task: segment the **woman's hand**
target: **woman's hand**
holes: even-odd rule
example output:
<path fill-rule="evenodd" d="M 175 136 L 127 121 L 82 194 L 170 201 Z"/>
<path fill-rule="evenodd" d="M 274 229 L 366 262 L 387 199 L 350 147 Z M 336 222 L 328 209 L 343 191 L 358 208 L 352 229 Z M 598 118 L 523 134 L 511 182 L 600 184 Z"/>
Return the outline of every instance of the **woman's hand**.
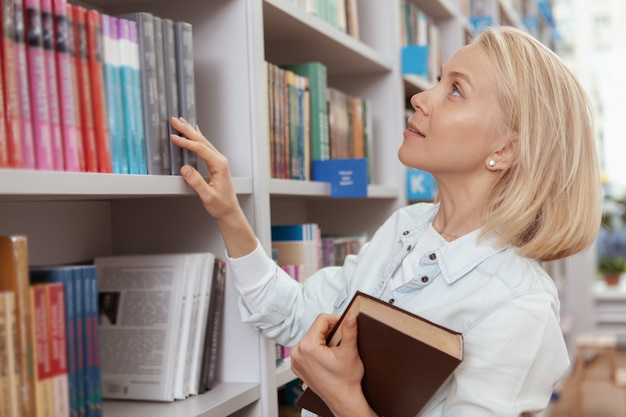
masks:
<path fill-rule="evenodd" d="M 200 198 L 206 211 L 217 220 L 229 255 L 236 258 L 249 254 L 257 247 L 257 240 L 239 204 L 233 185 L 227 158 L 223 155 L 204 137 L 200 131 L 189 124 L 182 118 L 170 118 L 171 126 L 183 136 L 173 134 L 169 137 L 173 143 L 198 155 L 199 160 L 203 160 L 207 166 L 210 178 L 206 179 L 194 168 L 185 164 L 181 169 L 181 174 L 184 179 L 196 192 Z"/>
<path fill-rule="evenodd" d="M 358 352 L 357 343 L 357 330 L 356 317 L 347 317 L 340 328 L 341 338 L 339 345 L 332 347 L 327 346 L 326 338 L 340 317 L 336 315 L 320 314 L 302 339 L 291 351 L 291 366 L 293 371 L 304 383 L 324 400 L 335 416 L 376 416 L 368 404 L 363 394 L 361 383 L 364 373 L 364 368 Z"/>

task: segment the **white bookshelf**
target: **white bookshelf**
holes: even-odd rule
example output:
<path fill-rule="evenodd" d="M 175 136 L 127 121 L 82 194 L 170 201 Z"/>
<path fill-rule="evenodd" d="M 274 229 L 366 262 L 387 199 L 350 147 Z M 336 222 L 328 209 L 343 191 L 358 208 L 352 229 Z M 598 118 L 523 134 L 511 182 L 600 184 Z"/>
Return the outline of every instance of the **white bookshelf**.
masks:
<path fill-rule="evenodd" d="M 170 19 L 187 21 L 193 24 L 198 125 L 206 135 L 228 158 L 240 202 L 263 246 L 269 253 L 271 223 L 315 221 L 324 232 L 337 233 L 367 231 L 371 235 L 390 213 L 406 203 L 403 167 L 396 158 L 404 127 L 404 103 L 408 88 L 419 90 L 429 87 L 428 81 L 402 76 L 400 71 L 399 0 L 358 0 L 361 40 L 354 39 L 285 0 L 159 0 L 84 0 L 73 2 L 111 14 L 145 10 Z M 0 170 L 0 234 L 25 233 L 29 238 L 29 257 L 33 265 L 84 262 L 97 256 L 153 252 L 212 251 L 221 257 L 225 250 L 215 222 L 206 214 L 200 202 L 180 177 Z M 279 64 L 318 59 L 327 65 L 329 86 L 372 100 L 374 115 L 374 170 L 366 199 L 331 199 L 328 184 L 269 179 L 269 148 L 264 60 Z M 105 401 L 104 416 L 189 416 L 277 417 L 278 413 L 276 388 L 295 378 L 287 363 L 276 370 L 273 344 L 240 320 L 235 288 L 227 278 L 224 318 L 216 387 L 205 394 L 169 404 L 145 402 Z M 457 0 L 413 0 L 434 18 L 440 29 L 443 60 L 449 58 L 464 42 L 469 30 L 468 18 L 459 12 Z"/>

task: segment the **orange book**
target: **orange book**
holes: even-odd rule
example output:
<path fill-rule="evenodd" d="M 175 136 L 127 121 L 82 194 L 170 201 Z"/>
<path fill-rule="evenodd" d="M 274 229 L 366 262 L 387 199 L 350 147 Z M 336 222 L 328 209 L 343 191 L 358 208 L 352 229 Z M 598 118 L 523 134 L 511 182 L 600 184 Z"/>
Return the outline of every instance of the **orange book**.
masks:
<path fill-rule="evenodd" d="M 70 415 L 69 392 L 69 382 L 67 360 L 67 349 L 65 307 L 65 291 L 63 283 L 46 283 L 48 307 L 47 313 L 48 323 L 50 366 L 50 381 L 53 400 L 53 414 L 50 416 L 59 417 L 67 417 Z"/>
<path fill-rule="evenodd" d="M 25 235 L 12 235 L 10 236 L 0 236 L 0 291 L 11 291 L 15 293 L 16 315 L 19 360 L 17 364 L 21 375 L 20 390 L 22 394 L 20 407 L 22 412 L 21 416 L 28 417 L 33 415 L 34 406 L 33 402 L 34 380 L 32 373 L 34 364 L 32 335 L 30 331 L 31 319 L 31 309 L 29 283 L 29 273 L 27 239 Z"/>
<path fill-rule="evenodd" d="M 101 20 L 101 14 L 96 10 L 91 9 L 86 11 L 86 26 L 88 59 L 91 81 L 91 92 L 93 107 L 93 113 L 94 125 L 99 172 L 112 173 L 112 164 L 106 100 L 103 67 L 103 50 Z"/>
<path fill-rule="evenodd" d="M 48 328 L 49 322 L 47 317 L 48 313 L 47 291 L 46 287 L 50 284 L 35 284 L 30 286 L 30 297 L 32 316 L 30 327 L 31 336 L 34 343 L 34 353 L 35 363 L 33 375 L 34 381 L 34 394 L 35 412 L 30 415 L 34 417 L 49 417 L 53 416 L 52 409 L 53 395 L 51 381 L 51 371 L 49 339 L 49 332 Z"/>
<path fill-rule="evenodd" d="M 95 129 L 94 122 L 94 104 L 90 85 L 91 79 L 88 57 L 86 21 L 86 17 L 87 11 L 84 7 L 72 5 L 68 5 L 68 9 L 72 10 L 75 60 L 77 79 L 77 87 L 79 100 L 80 116 L 82 127 L 82 140 L 86 171 L 91 172 L 98 172 L 98 160 Z"/>

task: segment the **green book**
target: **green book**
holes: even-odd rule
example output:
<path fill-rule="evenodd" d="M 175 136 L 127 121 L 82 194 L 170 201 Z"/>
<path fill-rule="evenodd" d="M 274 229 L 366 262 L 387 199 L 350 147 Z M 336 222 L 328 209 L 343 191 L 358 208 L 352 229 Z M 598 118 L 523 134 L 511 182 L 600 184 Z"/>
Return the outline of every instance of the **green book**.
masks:
<path fill-rule="evenodd" d="M 327 79 L 327 69 L 325 65 L 320 62 L 305 62 L 282 67 L 309 79 L 310 99 L 310 114 L 311 160 L 326 160 L 330 159 L 330 148 L 327 105 L 326 99 Z"/>

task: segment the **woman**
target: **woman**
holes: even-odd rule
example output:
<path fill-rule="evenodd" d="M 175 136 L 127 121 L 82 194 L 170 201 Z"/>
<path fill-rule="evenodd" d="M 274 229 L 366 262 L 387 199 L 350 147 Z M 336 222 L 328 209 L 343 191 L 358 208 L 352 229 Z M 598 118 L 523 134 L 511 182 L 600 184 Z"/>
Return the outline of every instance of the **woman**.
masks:
<path fill-rule="evenodd" d="M 342 267 L 323 268 L 301 285 L 287 277 L 262 250 L 238 203 L 232 188 L 227 160 L 198 132 L 182 120 L 172 120 L 172 126 L 189 139 L 171 136 L 175 144 L 197 153 L 208 165 L 211 176 L 208 183 L 191 167 L 181 169 L 184 179 L 196 190 L 208 212 L 217 220 L 226 245 L 233 279 L 242 296 L 242 318 L 282 344 L 297 344 L 292 351 L 292 367 L 295 373 L 324 400 L 336 416 L 374 416 L 359 386 L 364 371 L 354 342 L 358 331 L 352 319 L 344 327 L 342 344 L 334 349 L 325 346 L 325 337 L 357 289 L 464 334 L 464 361 L 418 415 L 423 416 L 515 416 L 544 409 L 555 385 L 570 364 L 559 325 L 559 299 L 553 282 L 541 267 L 541 262 L 563 258 L 587 248 L 594 239 L 600 222 L 600 187 L 590 108 L 583 90 L 557 56 L 530 36 L 511 28 L 490 28 L 460 50 L 443 66 L 438 85 L 411 98 L 415 113 L 410 119 L 398 157 L 403 164 L 431 172 L 437 181 L 439 190 L 437 204 L 417 204 L 397 210 L 379 229 L 358 255 L 349 257 Z"/>

